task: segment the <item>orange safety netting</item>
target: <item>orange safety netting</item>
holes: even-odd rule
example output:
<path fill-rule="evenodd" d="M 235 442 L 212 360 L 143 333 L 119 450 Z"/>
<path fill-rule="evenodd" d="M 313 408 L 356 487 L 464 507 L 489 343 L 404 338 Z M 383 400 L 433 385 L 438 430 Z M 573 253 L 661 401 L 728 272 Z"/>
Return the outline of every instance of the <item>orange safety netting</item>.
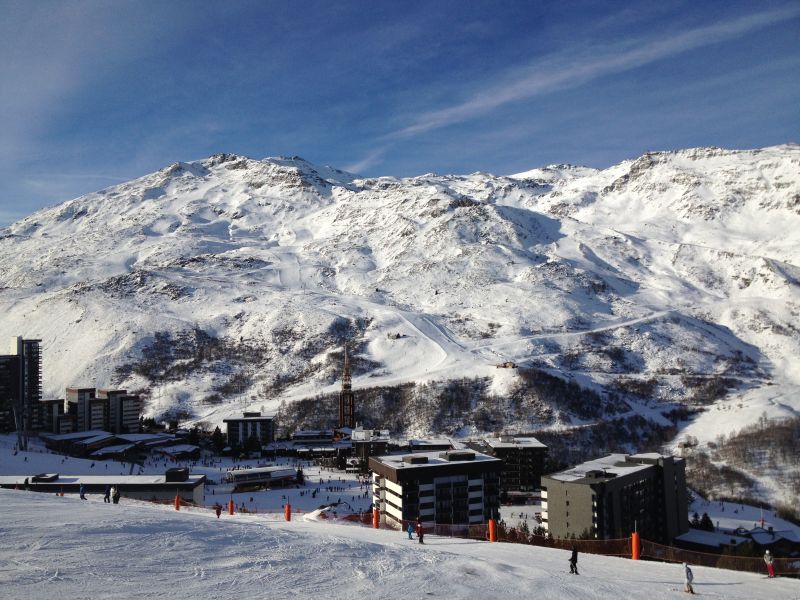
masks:
<path fill-rule="evenodd" d="M 631 538 L 598 540 L 588 540 L 559 538 L 530 534 L 512 528 L 512 529 L 498 529 L 498 541 L 518 543 L 569 550 L 574 547 L 581 553 L 599 554 L 613 556 L 631 556 Z"/>
<path fill-rule="evenodd" d="M 755 572 L 767 574 L 766 564 L 761 557 L 726 555 L 706 553 L 657 544 L 646 540 L 641 540 L 641 557 L 670 562 L 687 563 L 691 565 L 699 565 L 741 571 Z M 789 575 L 796 576 L 800 575 L 800 559 L 782 558 L 773 558 L 773 565 L 777 575 Z"/>

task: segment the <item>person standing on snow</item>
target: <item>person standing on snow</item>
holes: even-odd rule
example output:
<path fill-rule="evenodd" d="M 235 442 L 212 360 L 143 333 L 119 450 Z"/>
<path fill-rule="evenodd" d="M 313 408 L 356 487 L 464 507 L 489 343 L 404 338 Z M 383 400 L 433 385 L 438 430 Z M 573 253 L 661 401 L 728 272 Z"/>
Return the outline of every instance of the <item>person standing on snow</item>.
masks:
<path fill-rule="evenodd" d="M 419 543 L 422 544 L 425 542 L 423 540 L 424 536 L 424 528 L 422 522 L 418 518 L 417 525 L 417 532 Z"/>
<path fill-rule="evenodd" d="M 111 493 L 112 501 L 115 505 L 119 503 L 120 496 L 120 492 L 119 490 L 116 486 L 112 486 Z"/>
<path fill-rule="evenodd" d="M 408 535 L 408 539 L 411 540 L 413 539 L 414 527 L 414 526 L 410 521 L 407 530 Z"/>
<path fill-rule="evenodd" d="M 578 575 L 579 574 L 577 569 L 578 553 L 576 546 L 573 545 L 572 550 L 571 556 L 569 560 L 570 566 L 570 574 L 574 574 Z"/>
<path fill-rule="evenodd" d="M 79 495 L 80 499 L 85 500 L 86 500 L 85 493 L 86 489 L 84 484 L 80 484 L 79 491 Z"/>
<path fill-rule="evenodd" d="M 773 557 L 771 554 L 770 550 L 766 550 L 765 554 L 763 558 L 768 570 L 768 578 L 775 578 L 775 572 L 773 562 Z"/>
<path fill-rule="evenodd" d="M 693 575 L 692 571 L 688 565 L 685 561 L 683 564 L 684 569 L 685 581 L 685 586 L 684 591 L 691 594 L 694 594 L 693 585 L 692 586 L 693 579 Z"/>
<path fill-rule="evenodd" d="M 107 485 L 105 489 L 104 502 L 105 503 L 109 503 L 111 502 L 110 498 L 111 494 L 111 486 Z"/>

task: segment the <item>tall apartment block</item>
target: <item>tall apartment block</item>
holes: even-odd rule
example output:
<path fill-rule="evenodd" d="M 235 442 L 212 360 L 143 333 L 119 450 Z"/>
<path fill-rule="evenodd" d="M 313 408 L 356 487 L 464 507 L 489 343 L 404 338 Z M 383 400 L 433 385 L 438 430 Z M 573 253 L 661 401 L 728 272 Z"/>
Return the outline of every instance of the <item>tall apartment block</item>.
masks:
<path fill-rule="evenodd" d="M 10 342 L 9 354 L 0 356 L 0 426 L 7 431 L 15 429 L 19 426 L 23 431 L 28 432 L 38 428 L 39 420 L 39 402 L 42 397 L 41 339 L 24 339 L 15 335 Z"/>
<path fill-rule="evenodd" d="M 373 490 L 375 506 L 380 510 L 382 519 L 388 524 L 403 528 L 403 521 L 412 521 L 420 517 L 425 524 L 442 524 L 463 525 L 483 523 L 499 515 L 499 484 L 503 461 L 477 452 L 460 450 L 434 452 L 370 457 L 368 463 L 373 475 Z"/>
<path fill-rule="evenodd" d="M 594 539 L 626 538 L 636 530 L 643 538 L 660 543 L 669 543 L 676 537 L 688 531 L 688 508 L 684 460 L 654 453 L 631 455 L 613 454 L 542 478 L 542 523 L 554 538 L 587 537 Z"/>
<path fill-rule="evenodd" d="M 471 442 L 466 445 L 472 448 L 502 460 L 504 465 L 501 475 L 501 489 L 506 492 L 532 492 L 539 489 L 548 451 L 547 446 L 533 437 L 501 435 L 497 437 L 489 437 L 477 442 Z"/>
<path fill-rule="evenodd" d="M 125 389 L 103 389 L 70 387 L 66 389 L 67 413 L 74 416 L 76 431 L 102 430 L 114 433 L 130 433 L 139 431 L 140 417 L 142 406 L 141 398 L 137 395 L 128 394 Z"/>
<path fill-rule="evenodd" d="M 107 418 L 106 429 L 113 433 L 131 433 L 139 431 L 142 406 L 141 398 L 137 395 L 128 394 L 125 389 L 98 389 L 97 398 L 106 401 Z"/>
<path fill-rule="evenodd" d="M 241 418 L 228 418 L 223 420 L 227 427 L 227 442 L 232 447 L 240 447 L 244 446 L 249 438 L 255 438 L 263 445 L 274 441 L 273 423 L 274 419 L 273 416 L 262 416 L 260 412 L 245 412 Z"/>

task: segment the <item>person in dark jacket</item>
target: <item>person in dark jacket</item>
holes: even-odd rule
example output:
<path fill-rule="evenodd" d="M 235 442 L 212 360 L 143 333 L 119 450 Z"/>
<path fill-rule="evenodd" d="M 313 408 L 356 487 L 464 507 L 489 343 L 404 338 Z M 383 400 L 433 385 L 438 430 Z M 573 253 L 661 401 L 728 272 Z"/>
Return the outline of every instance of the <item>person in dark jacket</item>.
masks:
<path fill-rule="evenodd" d="M 105 489 L 104 502 L 105 503 L 110 503 L 111 501 L 110 497 L 111 495 L 111 486 L 107 485 Z"/>
<path fill-rule="evenodd" d="M 570 566 L 570 574 L 579 574 L 577 569 L 578 553 L 576 546 L 573 546 L 571 556 L 569 560 Z"/>
<path fill-rule="evenodd" d="M 419 543 L 422 544 L 424 543 L 423 539 L 424 537 L 424 528 L 422 523 L 420 519 L 417 522 L 417 532 Z"/>
<path fill-rule="evenodd" d="M 214 508 L 214 510 L 218 519 L 219 519 L 222 511 L 222 507 L 219 503 L 215 503 Z"/>
<path fill-rule="evenodd" d="M 86 489 L 84 484 L 81 484 L 79 488 L 79 495 L 80 499 L 86 500 L 85 493 Z"/>
<path fill-rule="evenodd" d="M 693 589 L 693 573 L 688 564 L 684 562 L 683 564 L 684 572 L 684 591 L 691 594 L 695 593 Z"/>
<path fill-rule="evenodd" d="M 119 489 L 115 486 L 113 486 L 111 492 L 111 494 L 112 500 L 114 504 L 118 504 L 121 496 Z"/>

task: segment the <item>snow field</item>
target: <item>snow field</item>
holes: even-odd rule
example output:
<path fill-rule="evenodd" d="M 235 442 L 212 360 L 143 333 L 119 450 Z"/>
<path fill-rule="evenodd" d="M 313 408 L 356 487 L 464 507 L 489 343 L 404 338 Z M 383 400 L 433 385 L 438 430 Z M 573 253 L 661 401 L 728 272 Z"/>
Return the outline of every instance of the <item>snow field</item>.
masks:
<path fill-rule="evenodd" d="M 0 582 L 4 596 L 22 599 L 52 597 L 87 598 L 148 598 L 167 594 L 173 598 L 240 598 L 244 597 L 362 599 L 366 597 L 400 599 L 439 598 L 532 598 L 567 599 L 674 598 L 683 584 L 681 566 L 582 554 L 579 559 L 580 576 L 569 575 L 566 551 L 511 544 L 502 544 L 426 536 L 425 546 L 408 540 L 405 533 L 297 519 L 289 523 L 254 515 L 223 516 L 217 520 L 211 511 L 184 509 L 177 513 L 171 507 L 124 500 L 118 505 L 19 491 L 0 490 L 0 502 L 5 516 L 0 525 L 5 543 L 0 548 Z M 758 575 L 695 567 L 695 588 L 698 594 L 727 599 L 792 598 L 800 597 L 800 581 L 785 579 L 767 580 Z"/>

